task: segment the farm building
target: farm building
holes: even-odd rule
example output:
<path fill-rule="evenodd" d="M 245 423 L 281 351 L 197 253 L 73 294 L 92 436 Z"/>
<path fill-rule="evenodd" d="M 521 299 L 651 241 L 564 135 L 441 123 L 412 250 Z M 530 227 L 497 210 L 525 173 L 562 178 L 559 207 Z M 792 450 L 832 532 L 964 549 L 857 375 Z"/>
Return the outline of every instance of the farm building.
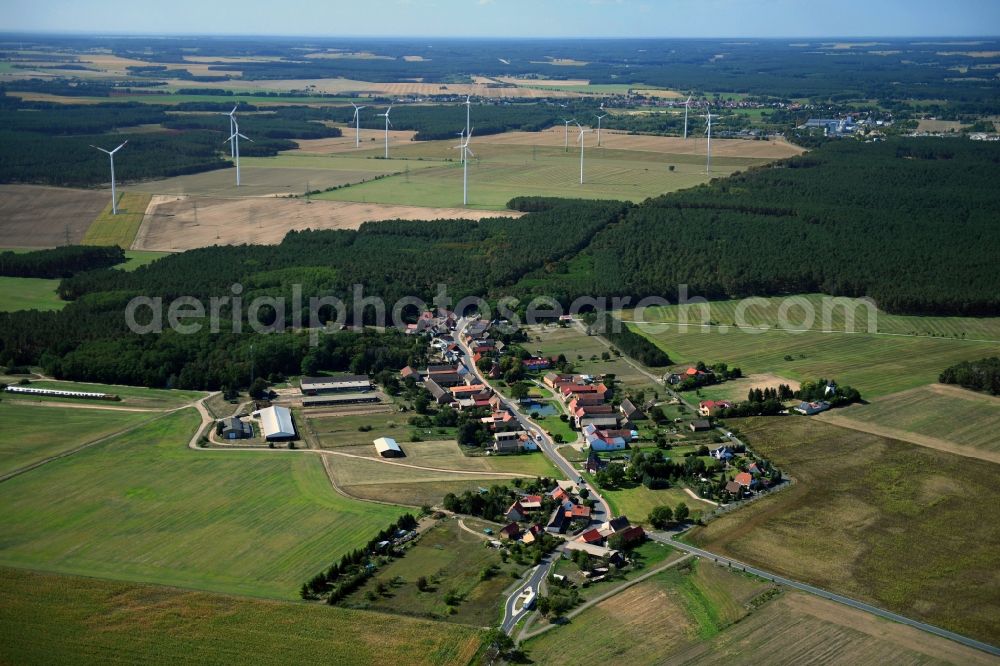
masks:
<path fill-rule="evenodd" d="M 831 406 L 829 402 L 823 401 L 816 402 L 802 402 L 794 408 L 794 411 L 804 415 L 813 415 L 828 410 Z"/>
<path fill-rule="evenodd" d="M 110 400 L 118 399 L 114 395 L 106 393 L 71 391 L 43 388 L 38 388 L 22 386 L 6 386 L 5 391 L 11 393 L 37 395 L 52 397 L 75 398 Z"/>
<path fill-rule="evenodd" d="M 632 421 L 643 420 L 647 418 L 645 414 L 629 399 L 626 399 L 621 402 L 620 407 L 621 413 L 627 420 Z"/>
<path fill-rule="evenodd" d="M 220 430 L 219 434 L 225 439 L 229 440 L 250 438 L 253 434 L 252 426 L 248 423 L 243 421 L 237 417 L 233 416 L 222 420 L 220 423 Z"/>
<path fill-rule="evenodd" d="M 305 407 L 309 407 L 329 405 L 342 405 L 351 404 L 374 403 L 380 402 L 379 396 L 375 393 L 336 393 L 330 394 L 303 397 L 302 404 Z"/>
<path fill-rule="evenodd" d="M 593 557 L 600 558 L 606 557 L 613 563 L 621 562 L 621 556 L 619 551 L 602 546 L 578 541 L 567 541 L 564 547 L 566 551 L 582 551 Z M 567 554 L 564 556 L 568 557 L 571 555 Z"/>
<path fill-rule="evenodd" d="M 381 437 L 374 440 L 374 445 L 378 454 L 382 457 L 402 457 L 404 454 L 396 441 L 392 438 L 385 437 Z"/>
<path fill-rule="evenodd" d="M 367 375 L 353 375 L 342 374 L 326 377 L 302 377 L 300 381 L 301 392 L 305 395 L 313 396 L 322 394 L 343 392 L 348 393 L 366 392 L 372 389 L 371 381 Z"/>
<path fill-rule="evenodd" d="M 711 423 L 707 420 L 700 419 L 690 422 L 689 427 L 692 432 L 706 431 L 711 429 Z"/>
<path fill-rule="evenodd" d="M 279 406 L 271 406 L 254 412 L 253 417 L 259 419 L 264 437 L 269 441 L 290 440 L 297 437 L 289 408 Z"/>

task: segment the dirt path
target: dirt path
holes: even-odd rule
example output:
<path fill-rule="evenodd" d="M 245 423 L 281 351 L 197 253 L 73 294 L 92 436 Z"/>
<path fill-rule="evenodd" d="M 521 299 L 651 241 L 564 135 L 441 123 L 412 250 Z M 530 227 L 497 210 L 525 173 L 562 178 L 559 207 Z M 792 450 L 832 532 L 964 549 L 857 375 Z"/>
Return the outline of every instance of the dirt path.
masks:
<path fill-rule="evenodd" d="M 892 439 L 896 439 L 924 447 L 969 458 L 1000 464 L 1000 452 L 983 450 L 973 447 L 960 445 L 934 437 L 890 427 L 855 420 L 841 413 L 831 411 L 818 414 L 811 417 L 827 423 Z"/>
<path fill-rule="evenodd" d="M 690 497 L 698 501 L 703 502 L 709 504 L 713 506 L 719 506 L 719 503 L 700 497 L 689 488 L 685 487 L 684 490 Z"/>
<path fill-rule="evenodd" d="M 461 529 L 483 540 L 488 541 L 490 540 L 490 537 L 480 532 L 478 532 L 466 526 L 463 519 L 459 518 L 458 520 L 458 524 Z"/>
<path fill-rule="evenodd" d="M 131 412 L 162 413 L 168 411 L 164 409 L 132 407 L 122 406 L 121 407 L 102 404 L 92 404 L 77 402 L 38 401 L 11 399 L 5 399 L 6 404 L 15 404 L 25 406 L 58 407 L 65 408 Z"/>
<path fill-rule="evenodd" d="M 536 478 L 532 475 L 487 471 L 457 470 L 416 465 L 379 458 L 365 456 L 326 449 L 321 449 L 322 454 L 334 455 L 357 459 L 384 464 L 405 467 L 418 470 L 485 477 L 490 478 Z"/>

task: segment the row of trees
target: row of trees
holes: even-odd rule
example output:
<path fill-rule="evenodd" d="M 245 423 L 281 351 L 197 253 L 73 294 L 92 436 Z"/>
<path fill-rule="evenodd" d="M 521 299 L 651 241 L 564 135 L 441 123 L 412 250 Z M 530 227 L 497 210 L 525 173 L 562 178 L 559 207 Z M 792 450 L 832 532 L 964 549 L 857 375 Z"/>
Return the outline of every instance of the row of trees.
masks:
<path fill-rule="evenodd" d="M 124 251 L 120 247 L 80 246 L 63 246 L 55 248 L 22 253 L 8 252 L 0 252 L 0 276 L 17 277 L 56 278 L 68 277 L 77 272 L 110 267 L 125 261 Z"/>
<path fill-rule="evenodd" d="M 587 317 L 588 324 L 588 331 L 603 336 L 624 353 L 630 357 L 649 367 L 661 367 L 669 365 L 671 362 L 667 354 L 648 339 L 632 331 L 620 320 L 608 312 L 604 312 L 592 317 Z"/>
<path fill-rule="evenodd" d="M 518 495 L 511 489 L 506 486 L 495 486 L 488 488 L 486 492 L 465 491 L 460 496 L 449 492 L 443 499 L 443 505 L 445 509 L 458 513 L 485 518 L 492 521 L 499 522 L 504 521 L 504 513 Z M 555 482 L 548 478 L 538 478 L 528 483 L 521 482 L 520 489 L 527 493 L 544 494 L 554 486 Z"/>
<path fill-rule="evenodd" d="M 356 549 L 342 556 L 340 560 L 302 584 L 299 595 L 304 599 L 317 599 L 324 596 L 331 605 L 336 603 L 362 585 L 373 572 L 372 559 L 379 552 L 392 553 L 379 548 L 379 544 L 387 541 L 392 542 L 398 530 L 409 531 L 417 527 L 417 519 L 411 514 L 407 513 L 400 517 L 396 522 L 381 530 L 370 540 L 363 549 Z"/>

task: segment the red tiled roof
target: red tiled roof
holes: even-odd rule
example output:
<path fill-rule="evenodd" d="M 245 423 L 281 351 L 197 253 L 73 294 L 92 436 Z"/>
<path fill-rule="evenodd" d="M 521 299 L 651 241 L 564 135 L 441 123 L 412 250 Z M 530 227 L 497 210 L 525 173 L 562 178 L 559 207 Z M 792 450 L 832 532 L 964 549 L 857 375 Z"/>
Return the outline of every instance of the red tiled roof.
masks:
<path fill-rule="evenodd" d="M 595 528 L 591 528 L 593 529 L 588 530 L 581 534 L 577 540 L 588 543 L 598 543 L 603 540 L 603 538 L 599 531 Z"/>
<path fill-rule="evenodd" d="M 746 472 L 742 472 L 735 475 L 733 481 L 744 487 L 749 487 L 753 480 L 752 474 Z"/>

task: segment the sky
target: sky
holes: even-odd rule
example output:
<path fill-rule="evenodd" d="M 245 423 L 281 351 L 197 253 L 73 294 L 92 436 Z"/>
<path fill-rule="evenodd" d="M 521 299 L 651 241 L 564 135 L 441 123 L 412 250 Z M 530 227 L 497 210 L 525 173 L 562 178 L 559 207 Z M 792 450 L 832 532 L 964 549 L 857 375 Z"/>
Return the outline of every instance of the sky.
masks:
<path fill-rule="evenodd" d="M 443 0 L 110 0 L 0 0 L 3 19 L 0 32 L 58 32 L 120 34 L 174 34 L 437 37 L 821 37 L 994 36 L 1000 34 L 1000 0 Z"/>

